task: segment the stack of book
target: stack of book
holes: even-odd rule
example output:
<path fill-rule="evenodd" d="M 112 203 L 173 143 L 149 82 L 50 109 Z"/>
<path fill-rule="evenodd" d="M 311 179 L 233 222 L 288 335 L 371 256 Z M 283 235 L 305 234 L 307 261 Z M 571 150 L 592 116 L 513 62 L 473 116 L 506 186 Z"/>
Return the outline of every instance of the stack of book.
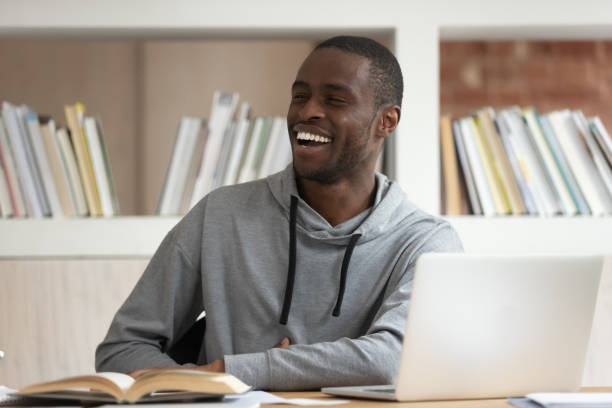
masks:
<path fill-rule="evenodd" d="M 239 95 L 215 92 L 209 120 L 199 118 L 187 117 L 182 118 L 179 125 L 176 140 L 157 211 L 158 215 L 177 215 L 184 214 L 209 192 L 220 186 L 251 181 L 280 171 L 291 162 L 291 148 L 285 119 L 280 117 L 263 117 L 249 118 L 249 103 L 243 102 L 239 105 Z"/>
<path fill-rule="evenodd" d="M 560 110 L 540 115 L 533 107 L 525 108 L 512 107 L 496 111 L 491 108 L 479 109 L 468 116 L 454 120 L 449 117 L 442 117 L 440 123 L 443 212 L 448 215 L 472 214 L 488 216 L 505 215 L 535 215 L 544 216 L 567 215 L 586 215 L 603 216 L 612 214 L 612 140 L 599 117 L 586 118 L 581 111 Z"/>
<path fill-rule="evenodd" d="M 78 103 L 71 106 L 65 106 L 67 129 L 57 128 L 53 119 L 40 116 L 26 105 L 16 106 L 4 101 L 0 121 L 0 213 L 2 217 L 35 217 L 110 216 L 118 215 L 119 211 L 100 119 L 86 116 L 84 106 Z"/>

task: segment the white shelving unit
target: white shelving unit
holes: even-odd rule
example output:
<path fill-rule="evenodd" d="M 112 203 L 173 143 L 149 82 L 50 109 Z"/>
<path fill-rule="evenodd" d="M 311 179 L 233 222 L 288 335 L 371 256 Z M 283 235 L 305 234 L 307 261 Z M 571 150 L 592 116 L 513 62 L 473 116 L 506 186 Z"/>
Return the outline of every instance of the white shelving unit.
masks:
<path fill-rule="evenodd" d="M 518 0 L 512 3 L 498 1 L 486 2 L 475 0 L 432 0 L 426 3 L 388 0 L 351 2 L 314 0 L 305 5 L 287 1 L 242 1 L 206 2 L 186 0 L 169 3 L 162 0 L 125 2 L 116 0 L 83 3 L 71 0 L 53 2 L 6 0 L 0 3 L 0 39 L 13 38 L 227 38 L 248 40 L 252 38 L 312 38 L 341 33 L 368 35 L 389 34 L 393 40 L 393 46 L 404 72 L 405 90 L 402 120 L 395 139 L 396 178 L 417 205 L 429 212 L 439 215 L 438 113 L 439 105 L 438 46 L 440 39 L 505 39 L 526 38 L 559 39 L 612 38 L 612 1 L 571 2 Z M 129 217 L 97 220 L 0 220 L 0 256 L 99 255 L 111 256 L 150 255 L 167 230 L 176 221 Z M 451 219 L 470 250 L 491 250 L 491 233 L 505 233 L 500 250 L 601 252 L 612 255 L 612 242 L 609 237 L 611 218 L 593 219 L 587 217 L 546 219 L 524 218 L 488 218 L 460 217 Z M 560 240 L 559 236 L 571 237 L 571 243 Z M 537 242 L 525 238 L 538 236 Z"/>

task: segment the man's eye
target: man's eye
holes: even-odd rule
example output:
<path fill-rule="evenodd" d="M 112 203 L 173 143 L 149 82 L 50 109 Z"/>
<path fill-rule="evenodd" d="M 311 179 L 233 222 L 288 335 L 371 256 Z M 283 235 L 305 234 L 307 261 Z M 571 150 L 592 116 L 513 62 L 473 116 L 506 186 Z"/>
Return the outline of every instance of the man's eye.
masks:
<path fill-rule="evenodd" d="M 302 101 L 306 99 L 306 95 L 304 94 L 295 94 L 292 96 L 292 100 L 295 101 Z"/>
<path fill-rule="evenodd" d="M 336 105 L 344 105 L 348 102 L 345 99 L 337 97 L 328 97 L 327 100 L 330 103 Z"/>

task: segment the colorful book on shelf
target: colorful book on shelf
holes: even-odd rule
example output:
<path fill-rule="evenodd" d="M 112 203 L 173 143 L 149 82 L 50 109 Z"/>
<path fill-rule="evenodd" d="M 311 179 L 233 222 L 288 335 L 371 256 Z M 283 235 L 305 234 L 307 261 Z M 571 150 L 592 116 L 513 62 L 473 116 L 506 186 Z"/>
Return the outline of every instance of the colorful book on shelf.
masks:
<path fill-rule="evenodd" d="M 567 186 L 573 201 L 579 213 L 583 215 L 590 215 L 591 213 L 589 206 L 584 197 L 581 189 L 577 182 L 565 156 L 548 118 L 547 115 L 537 115 L 536 117 L 550 148 L 556 163 Z"/>
<path fill-rule="evenodd" d="M 69 177 L 62 162 L 61 153 L 55 137 L 55 124 L 53 120 L 48 120 L 40 126 L 42 140 L 49 163 L 50 172 L 53 178 L 60 204 L 62 208 L 62 213 L 66 216 L 72 216 L 76 215 L 75 206 L 69 186 Z"/>
<path fill-rule="evenodd" d="M 526 213 L 526 209 L 508 159 L 503 147 L 499 134 L 493 121 L 494 113 L 493 109 L 489 108 L 484 108 L 477 111 L 477 115 L 479 123 L 482 129 L 482 132 L 491 152 L 491 159 L 498 181 L 504 202 L 512 214 L 517 215 Z"/>
<path fill-rule="evenodd" d="M 525 123 L 518 108 L 511 108 L 502 110 L 499 115 L 507 122 L 509 130 L 509 139 L 514 152 L 517 156 L 527 187 L 530 191 L 536 205 L 538 214 L 545 216 L 551 216 L 561 213 L 560 204 L 551 189 L 535 149 Z"/>
<path fill-rule="evenodd" d="M 243 118 L 241 113 L 238 118 L 235 137 L 232 144 L 227 166 L 224 176 L 224 185 L 236 184 L 238 176 L 242 154 L 248 147 L 249 136 L 250 136 L 249 130 L 252 123 L 249 119 L 247 119 L 249 107 L 244 101 L 241 106 L 241 112 L 245 112 Z"/>
<path fill-rule="evenodd" d="M 49 207 L 50 215 L 54 217 L 63 217 L 64 213 L 61 205 L 56 186 L 50 166 L 47 153 L 44 147 L 38 115 L 28 108 L 25 114 L 26 123 L 29 133 L 34 155 L 41 177 L 42 185 L 46 200 Z"/>
<path fill-rule="evenodd" d="M 190 207 L 192 207 L 210 191 L 212 187 L 214 172 L 218 162 L 223 143 L 223 138 L 230 123 L 233 117 L 238 103 L 239 97 L 238 93 L 228 94 L 217 91 L 214 94 L 210 117 L 208 123 L 208 135 L 203 158 L 196 182 L 191 200 Z"/>
<path fill-rule="evenodd" d="M 254 166 L 255 158 L 261 135 L 265 123 L 265 119 L 261 117 L 254 118 L 248 145 L 245 150 L 240 166 L 239 176 L 237 182 L 240 183 L 247 182 L 255 179 L 256 172 L 254 170 Z"/>
<path fill-rule="evenodd" d="M 80 111 L 84 109 L 77 103 L 76 105 L 67 105 L 64 107 L 68 128 L 70 132 L 72 142 L 78 166 L 79 173 L 82 183 L 90 216 L 99 216 L 103 215 L 98 190 L 93 172 L 93 168 L 89 148 L 79 120 Z"/>
<path fill-rule="evenodd" d="M 276 160 L 278 159 L 282 162 L 286 157 L 286 149 L 288 142 L 288 138 L 283 130 L 287 127 L 285 119 L 280 117 L 273 117 L 269 140 L 265 149 L 263 155 L 257 178 L 263 178 L 276 172 L 278 164 Z"/>
<path fill-rule="evenodd" d="M 483 215 L 488 216 L 494 216 L 497 214 L 492 193 L 488 184 L 483 163 L 482 158 L 478 150 L 474 128 L 476 128 L 472 117 L 459 119 L 461 134 L 466 151 L 474 181 L 482 209 Z"/>
<path fill-rule="evenodd" d="M 274 118 L 268 117 L 264 119 L 262 128 L 256 145 L 256 149 L 251 168 L 252 180 L 254 180 L 260 177 L 260 170 L 262 165 L 265 152 L 269 146 L 269 140 L 273 130 Z"/>
<path fill-rule="evenodd" d="M 465 189 L 469 204 L 468 211 L 475 215 L 481 215 L 483 214 L 479 199 L 470 165 L 465 148 L 459 122 L 453 119 L 452 124 L 453 136 L 457 150 L 457 154 L 460 165 L 460 173 L 463 177 L 463 181 L 465 185 Z"/>
<path fill-rule="evenodd" d="M 506 215 L 511 211 L 508 203 L 507 196 L 501 183 L 501 180 L 492 155 L 491 150 L 485 137 L 479 119 L 473 116 L 472 125 L 478 150 L 481 157 L 487 181 L 492 194 L 497 214 L 500 215 Z"/>
<path fill-rule="evenodd" d="M 105 160 L 105 150 L 102 136 L 98 131 L 99 128 L 96 119 L 92 117 L 85 117 L 83 121 L 83 131 L 89 150 L 94 176 L 98 190 L 102 215 L 105 216 L 111 216 L 118 215 L 115 210 L 116 199 L 111 185 L 112 183 L 109 179 L 109 172 L 107 168 L 107 160 Z"/>
<path fill-rule="evenodd" d="M 16 217 L 25 217 L 27 214 L 21 186 L 18 177 L 14 161 L 14 157 L 9 142 L 4 123 L 4 119 L 0 117 L 0 158 L 3 167 L 10 199 L 13 209 L 12 214 Z"/>
<path fill-rule="evenodd" d="M 457 161 L 456 150 L 452 131 L 451 118 L 447 116 L 440 118 L 440 135 L 441 157 L 441 162 L 444 179 L 444 186 L 445 204 L 444 213 L 447 215 L 460 215 L 462 212 L 462 201 L 460 185 L 459 168 Z"/>
<path fill-rule="evenodd" d="M 585 144 L 581 139 L 579 131 L 569 110 L 551 112 L 548 117 L 555 133 L 566 156 L 573 172 L 581 188 L 585 198 L 593 215 L 601 216 L 612 213 L 612 206 L 605 198 L 607 193 L 606 188 L 590 156 Z"/>
<path fill-rule="evenodd" d="M 231 151 L 231 147 L 234 141 L 236 135 L 237 129 L 237 121 L 233 120 L 228 126 L 224 135 L 221 149 L 218 161 L 214 171 L 211 186 L 211 191 L 223 185 L 224 176 L 228 162 L 228 158 Z"/>
<path fill-rule="evenodd" d="M 248 120 L 248 116 L 250 109 L 250 105 L 246 102 L 242 102 L 236 114 L 236 120 L 232 121 L 228 129 L 223 141 L 222 151 L 217 165 L 215 169 L 213 180 L 213 189 L 228 184 L 233 184 L 233 182 L 226 182 L 226 176 L 230 169 L 230 158 L 233 154 L 234 146 L 239 143 L 239 139 L 243 137 L 244 129 L 244 123 Z"/>
<path fill-rule="evenodd" d="M 599 117 L 595 117 L 590 119 L 589 120 L 589 127 L 600 147 L 600 148 L 607 158 L 608 163 L 612 168 L 612 140 L 604 126 Z"/>
<path fill-rule="evenodd" d="M 49 195 L 45 188 L 44 179 L 43 181 L 44 176 L 38 156 L 37 152 L 39 147 L 37 135 L 33 134 L 28 123 L 28 117 L 33 111 L 26 105 L 20 105 L 16 110 L 21 134 L 26 148 L 26 152 L 32 172 L 34 184 L 40 205 L 42 209 L 43 216 L 51 216 L 52 209 L 50 204 Z"/>
<path fill-rule="evenodd" d="M 185 181 L 185 185 L 181 200 L 180 209 L 180 214 L 185 214 L 189 211 L 194 188 L 203 157 L 207 136 L 208 127 L 207 126 L 207 119 L 202 119 L 196 144 L 193 151 L 193 154 L 188 157 L 188 166 L 187 177 Z"/>
<path fill-rule="evenodd" d="M 538 215 L 538 209 L 529 187 L 522 166 L 510 140 L 510 129 L 506 120 L 500 115 L 496 115 L 494 122 L 498 131 L 514 175 L 526 208 L 528 215 Z"/>
<path fill-rule="evenodd" d="M 602 199 L 609 203 L 609 207 L 612 208 L 612 171 L 606 159 L 589 127 L 588 122 L 581 111 L 577 110 L 572 112 L 572 115 L 583 140 L 585 141 L 591 158 L 597 169 L 606 188 L 606 191 L 601 192 Z"/>
<path fill-rule="evenodd" d="M 526 213 L 526 209 L 508 159 L 503 147 L 498 130 L 496 128 L 493 120 L 495 113 L 492 108 L 481 108 L 476 113 L 483 136 L 489 146 L 491 154 L 491 159 L 504 201 L 510 212 L 515 215 Z"/>
<path fill-rule="evenodd" d="M 32 152 L 29 149 L 24 131 L 17 112 L 17 108 L 8 102 L 4 102 L 2 108 L 2 117 L 5 124 L 11 151 L 12 151 L 18 178 L 23 191 L 24 201 L 26 209 L 26 213 L 31 217 L 40 217 L 44 216 L 42 204 L 37 190 L 33 167 L 34 165 Z"/>
<path fill-rule="evenodd" d="M 75 210 L 75 214 L 78 216 L 85 216 L 89 214 L 89 208 L 86 199 L 82 180 L 79 171 L 76 156 L 68 134 L 65 128 L 61 128 L 56 131 L 55 136 L 61 155 L 64 171 L 68 176 L 70 191 Z"/>
<path fill-rule="evenodd" d="M 576 215 L 578 210 L 572 198 L 568 188 L 563 178 L 539 124 L 536 111 L 533 107 L 529 107 L 522 110 L 523 117 L 528 127 L 539 152 L 543 160 L 545 168 L 562 205 L 564 215 Z"/>
<path fill-rule="evenodd" d="M 186 188 L 191 166 L 196 158 L 200 156 L 200 152 L 195 149 L 199 147 L 203 149 L 204 145 L 198 142 L 202 135 L 201 129 L 202 125 L 202 119 L 191 117 L 183 117 L 180 122 L 175 142 L 160 201 L 158 208 L 158 215 L 177 215 L 181 213 L 182 201 Z"/>
<path fill-rule="evenodd" d="M 282 118 L 282 125 L 280 129 L 280 135 L 278 140 L 278 144 L 275 149 L 276 152 L 273 156 L 271 167 L 269 167 L 266 176 L 284 170 L 292 161 L 292 156 L 291 145 L 288 132 L 287 123 L 285 118 Z M 384 151 L 384 145 L 378 158 L 376 167 L 377 171 L 381 172 L 383 171 Z"/>
<path fill-rule="evenodd" d="M 5 166 L 4 161 L 2 158 L 3 154 L 1 146 L 0 148 L 0 217 L 6 218 L 14 216 L 14 211 L 13 204 L 11 199 L 11 195 L 8 183 L 8 179 L 5 170 Z"/>
<path fill-rule="evenodd" d="M 111 197 L 112 207 L 113 211 L 113 215 L 119 215 L 120 211 L 118 199 L 115 186 L 114 180 L 111 169 L 110 160 L 105 140 L 104 131 L 102 126 L 102 122 L 100 117 L 95 117 L 95 123 L 99 140 L 100 147 L 104 163 L 104 167 L 106 171 L 106 177 L 108 184 L 109 193 Z"/>

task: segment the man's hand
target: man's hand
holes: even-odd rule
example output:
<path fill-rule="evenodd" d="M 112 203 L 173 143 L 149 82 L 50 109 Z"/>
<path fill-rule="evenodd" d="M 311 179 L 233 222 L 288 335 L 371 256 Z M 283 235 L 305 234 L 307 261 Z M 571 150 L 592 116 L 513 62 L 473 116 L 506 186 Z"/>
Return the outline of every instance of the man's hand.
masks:
<path fill-rule="evenodd" d="M 290 340 L 288 337 L 284 337 L 278 345 L 274 346 L 274 348 L 280 348 L 282 349 L 288 347 L 291 343 L 290 344 Z"/>
<path fill-rule="evenodd" d="M 216 360 L 208 364 L 196 367 L 157 367 L 149 369 L 142 369 L 133 371 L 127 374 L 131 376 L 131 377 L 136 378 L 146 373 L 154 371 L 173 370 L 179 370 L 183 369 L 196 370 L 211 372 L 224 373 L 225 369 L 224 359 L 219 359 L 221 360 Z M 284 337 L 274 348 L 278 348 L 282 349 L 287 347 L 291 345 L 290 339 L 288 337 Z"/>

